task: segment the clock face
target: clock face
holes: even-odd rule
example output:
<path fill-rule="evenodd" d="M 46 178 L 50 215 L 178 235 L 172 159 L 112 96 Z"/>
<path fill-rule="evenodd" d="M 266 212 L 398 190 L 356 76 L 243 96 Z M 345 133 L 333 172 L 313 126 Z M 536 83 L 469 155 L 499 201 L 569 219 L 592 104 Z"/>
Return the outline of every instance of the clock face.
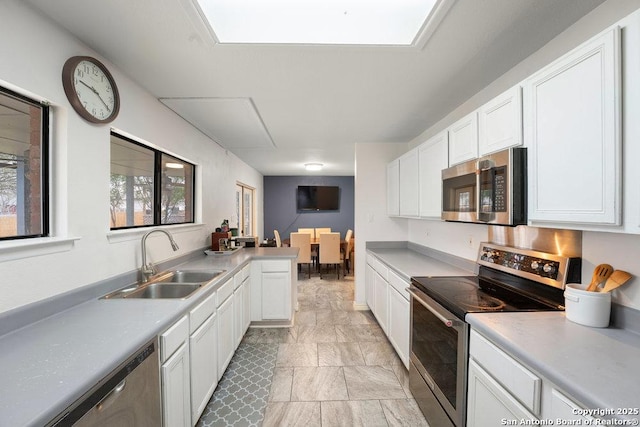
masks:
<path fill-rule="evenodd" d="M 112 121 L 116 116 L 119 110 L 119 95 L 113 79 L 107 69 L 95 59 L 87 57 L 73 57 L 68 60 L 63 69 L 63 84 L 65 88 L 65 92 L 75 110 L 85 119 L 94 123 L 106 123 Z"/>

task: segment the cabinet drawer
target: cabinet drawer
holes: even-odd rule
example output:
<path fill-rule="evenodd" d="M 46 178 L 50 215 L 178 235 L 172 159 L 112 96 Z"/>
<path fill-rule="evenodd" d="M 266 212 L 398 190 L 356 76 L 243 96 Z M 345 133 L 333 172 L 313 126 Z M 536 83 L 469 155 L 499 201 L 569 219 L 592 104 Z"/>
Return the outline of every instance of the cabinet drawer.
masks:
<path fill-rule="evenodd" d="M 160 335 L 160 353 L 162 364 L 188 339 L 189 333 L 189 323 L 188 316 L 185 315 L 165 332 Z"/>
<path fill-rule="evenodd" d="M 219 307 L 227 298 L 233 294 L 234 286 L 234 278 L 232 277 L 227 280 L 216 292 L 217 297 L 216 300 L 216 306 Z"/>
<path fill-rule="evenodd" d="M 261 264 L 262 272 L 288 272 L 290 267 L 291 262 L 288 260 L 273 260 L 269 261 L 262 261 Z"/>
<path fill-rule="evenodd" d="M 250 269 L 250 264 L 248 264 L 244 266 L 241 271 L 242 273 L 242 279 L 243 281 L 250 276 L 250 272 L 251 268 Z"/>
<path fill-rule="evenodd" d="M 380 261 L 376 258 L 373 258 L 373 263 L 372 265 L 375 271 L 376 271 L 383 277 L 385 281 L 388 281 L 389 269 Z"/>
<path fill-rule="evenodd" d="M 242 271 L 238 271 L 234 276 L 234 290 L 240 287 L 243 281 Z"/>
<path fill-rule="evenodd" d="M 529 410 L 538 415 L 540 411 L 540 397 L 542 380 L 500 349 L 476 332 L 472 330 L 470 336 L 470 355 L 474 359 L 494 378 L 500 383 Z"/>
<path fill-rule="evenodd" d="M 190 333 L 192 333 L 198 329 L 202 325 L 205 320 L 215 312 L 216 306 L 216 292 L 214 292 L 198 305 L 190 311 Z"/>
<path fill-rule="evenodd" d="M 409 300 L 409 295 L 405 288 L 410 287 L 410 283 L 408 282 L 392 270 L 389 270 L 388 277 L 388 283 L 403 297 L 407 300 Z"/>

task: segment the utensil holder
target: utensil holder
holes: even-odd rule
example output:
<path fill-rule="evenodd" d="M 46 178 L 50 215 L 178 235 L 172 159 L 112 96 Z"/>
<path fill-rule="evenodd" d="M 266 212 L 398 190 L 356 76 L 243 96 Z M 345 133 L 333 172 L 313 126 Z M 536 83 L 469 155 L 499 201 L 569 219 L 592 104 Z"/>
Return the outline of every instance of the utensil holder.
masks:
<path fill-rule="evenodd" d="M 565 308 L 566 318 L 573 322 L 587 326 L 596 327 L 608 327 L 610 321 L 611 301 L 611 292 L 593 292 L 585 291 L 589 284 L 567 284 L 564 292 L 565 300 Z"/>

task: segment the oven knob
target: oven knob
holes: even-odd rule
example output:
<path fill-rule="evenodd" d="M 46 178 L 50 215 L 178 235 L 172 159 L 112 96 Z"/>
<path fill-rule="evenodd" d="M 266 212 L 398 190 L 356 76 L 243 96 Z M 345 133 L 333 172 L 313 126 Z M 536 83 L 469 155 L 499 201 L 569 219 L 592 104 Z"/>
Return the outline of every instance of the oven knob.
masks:
<path fill-rule="evenodd" d="M 543 271 L 546 273 L 553 273 L 555 271 L 555 267 L 553 265 L 549 264 L 545 264 L 543 267 Z"/>
<path fill-rule="evenodd" d="M 540 267 L 540 265 L 538 261 L 532 261 L 530 267 L 534 270 L 538 270 Z"/>

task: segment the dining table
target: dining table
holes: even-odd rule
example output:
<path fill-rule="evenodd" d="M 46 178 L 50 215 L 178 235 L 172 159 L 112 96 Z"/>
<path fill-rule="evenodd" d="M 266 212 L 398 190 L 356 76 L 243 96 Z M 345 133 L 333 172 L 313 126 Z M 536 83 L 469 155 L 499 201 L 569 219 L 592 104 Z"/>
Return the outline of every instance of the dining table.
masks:
<path fill-rule="evenodd" d="M 320 244 L 320 238 L 312 238 L 310 242 L 311 244 L 311 251 L 318 253 Z M 341 238 L 340 243 L 340 251 L 343 253 L 347 252 L 348 244 L 347 240 Z M 286 238 L 282 240 L 282 246 L 290 246 L 290 238 Z M 353 244 L 352 247 L 352 252 L 355 245 L 355 238 L 352 236 L 351 240 Z M 348 272 L 350 266 L 346 265 L 347 270 Z"/>

